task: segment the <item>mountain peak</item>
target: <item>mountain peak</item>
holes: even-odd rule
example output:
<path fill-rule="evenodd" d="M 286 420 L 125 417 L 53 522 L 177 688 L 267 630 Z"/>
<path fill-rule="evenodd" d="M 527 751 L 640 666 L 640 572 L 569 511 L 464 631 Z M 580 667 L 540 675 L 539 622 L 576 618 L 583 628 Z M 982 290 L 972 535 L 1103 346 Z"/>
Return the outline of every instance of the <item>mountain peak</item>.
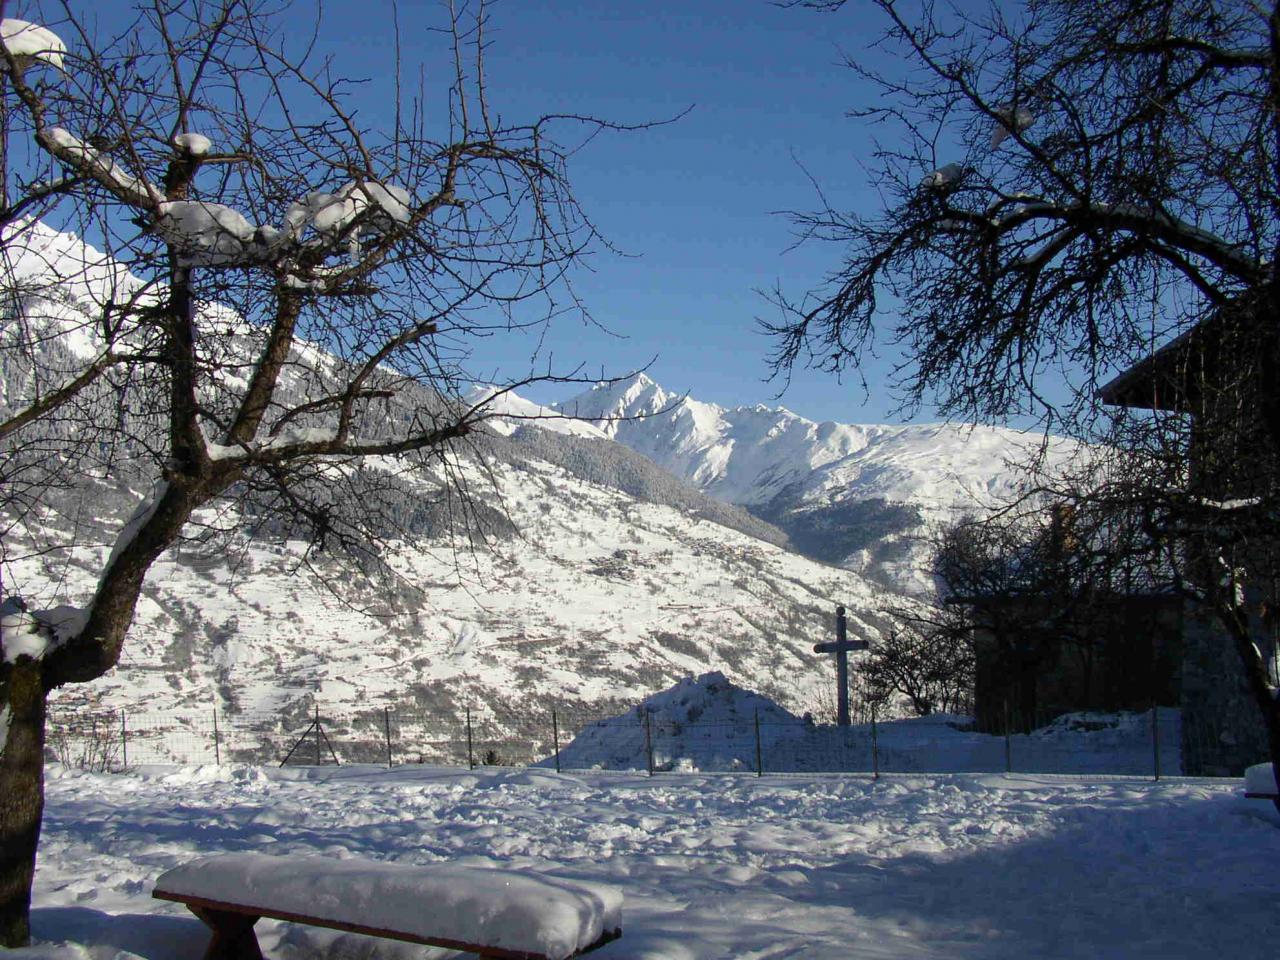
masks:
<path fill-rule="evenodd" d="M 666 393 L 659 384 L 644 372 L 639 371 L 626 378 L 610 381 L 602 381 L 593 386 L 592 391 L 608 391 L 616 395 L 622 395 L 633 396 L 643 392 L 654 390 L 662 393 Z"/>
<path fill-rule="evenodd" d="M 644 372 L 638 372 L 624 379 L 598 382 L 583 394 L 556 405 L 555 409 L 563 415 L 596 422 L 600 428 L 611 435 L 615 433 L 619 421 L 652 415 L 666 409 L 679 400 L 679 396 L 666 391 Z"/>

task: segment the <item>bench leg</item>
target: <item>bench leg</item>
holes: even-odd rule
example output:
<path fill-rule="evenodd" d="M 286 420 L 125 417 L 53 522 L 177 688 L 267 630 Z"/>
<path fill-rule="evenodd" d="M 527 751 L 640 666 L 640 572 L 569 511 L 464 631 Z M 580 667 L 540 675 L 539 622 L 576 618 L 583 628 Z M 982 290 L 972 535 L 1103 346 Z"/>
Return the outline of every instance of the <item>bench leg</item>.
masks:
<path fill-rule="evenodd" d="M 203 960 L 264 960 L 253 927 L 260 917 L 190 905 L 189 909 L 210 928 L 212 935 Z"/>

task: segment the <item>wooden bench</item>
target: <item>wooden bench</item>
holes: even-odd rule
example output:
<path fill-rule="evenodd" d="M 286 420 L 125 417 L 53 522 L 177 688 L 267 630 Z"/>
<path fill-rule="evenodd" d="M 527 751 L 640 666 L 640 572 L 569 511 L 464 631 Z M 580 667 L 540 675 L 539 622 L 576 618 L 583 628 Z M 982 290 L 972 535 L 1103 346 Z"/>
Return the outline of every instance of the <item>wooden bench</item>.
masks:
<path fill-rule="evenodd" d="M 1277 789 L 1275 776 L 1271 762 L 1248 767 L 1245 773 L 1245 798 L 1269 800 L 1280 812 L 1280 793 Z"/>
<path fill-rule="evenodd" d="M 622 892 L 604 885 L 573 882 L 525 871 L 444 863 L 415 865 L 352 859 L 236 853 L 200 859 L 166 872 L 156 882 L 152 897 L 184 904 L 213 931 L 205 960 L 263 960 L 253 926 L 262 917 L 465 951 L 503 960 L 562 960 L 588 952 L 620 936 Z"/>

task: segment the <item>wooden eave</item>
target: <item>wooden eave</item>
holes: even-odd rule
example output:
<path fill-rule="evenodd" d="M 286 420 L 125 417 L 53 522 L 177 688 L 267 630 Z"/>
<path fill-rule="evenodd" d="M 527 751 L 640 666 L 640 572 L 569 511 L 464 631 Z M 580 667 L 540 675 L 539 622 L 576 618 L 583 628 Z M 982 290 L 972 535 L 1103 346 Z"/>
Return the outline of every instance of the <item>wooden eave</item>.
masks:
<path fill-rule="evenodd" d="M 1191 355 L 1203 351 L 1207 336 L 1202 325 L 1197 325 L 1169 342 L 1141 361 L 1118 375 L 1098 390 L 1097 396 L 1105 405 L 1141 409 L 1187 412 L 1192 406 L 1186 372 Z"/>

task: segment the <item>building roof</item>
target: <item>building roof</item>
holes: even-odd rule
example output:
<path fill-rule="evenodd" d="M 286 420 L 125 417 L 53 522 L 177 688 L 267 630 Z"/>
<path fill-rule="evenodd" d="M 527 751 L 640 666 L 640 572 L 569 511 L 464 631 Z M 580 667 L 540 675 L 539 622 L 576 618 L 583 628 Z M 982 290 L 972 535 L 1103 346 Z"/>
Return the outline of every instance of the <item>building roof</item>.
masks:
<path fill-rule="evenodd" d="M 1134 603 L 1161 604 L 1182 602 L 1183 596 L 1169 587 L 1155 589 L 1127 591 L 1117 590 L 1106 590 L 1094 591 L 1080 598 L 1085 603 L 1107 605 Z M 950 595 L 942 599 L 945 605 L 989 607 L 1025 605 L 1030 602 L 1043 602 L 1052 598 L 1048 593 L 1032 591 L 1026 591 L 997 595 Z"/>
<path fill-rule="evenodd" d="M 1193 357 L 1202 354 L 1209 337 L 1203 323 L 1185 332 L 1158 349 L 1141 361 L 1122 372 L 1098 390 L 1098 397 L 1105 405 L 1156 410 L 1184 411 L 1189 408 L 1189 393 L 1186 370 Z"/>
<path fill-rule="evenodd" d="M 1118 375 L 1098 390 L 1098 398 L 1106 405 L 1203 414 L 1205 386 L 1221 388 L 1236 380 L 1253 359 L 1258 345 L 1256 314 L 1245 302 L 1239 300 L 1217 310 Z"/>

